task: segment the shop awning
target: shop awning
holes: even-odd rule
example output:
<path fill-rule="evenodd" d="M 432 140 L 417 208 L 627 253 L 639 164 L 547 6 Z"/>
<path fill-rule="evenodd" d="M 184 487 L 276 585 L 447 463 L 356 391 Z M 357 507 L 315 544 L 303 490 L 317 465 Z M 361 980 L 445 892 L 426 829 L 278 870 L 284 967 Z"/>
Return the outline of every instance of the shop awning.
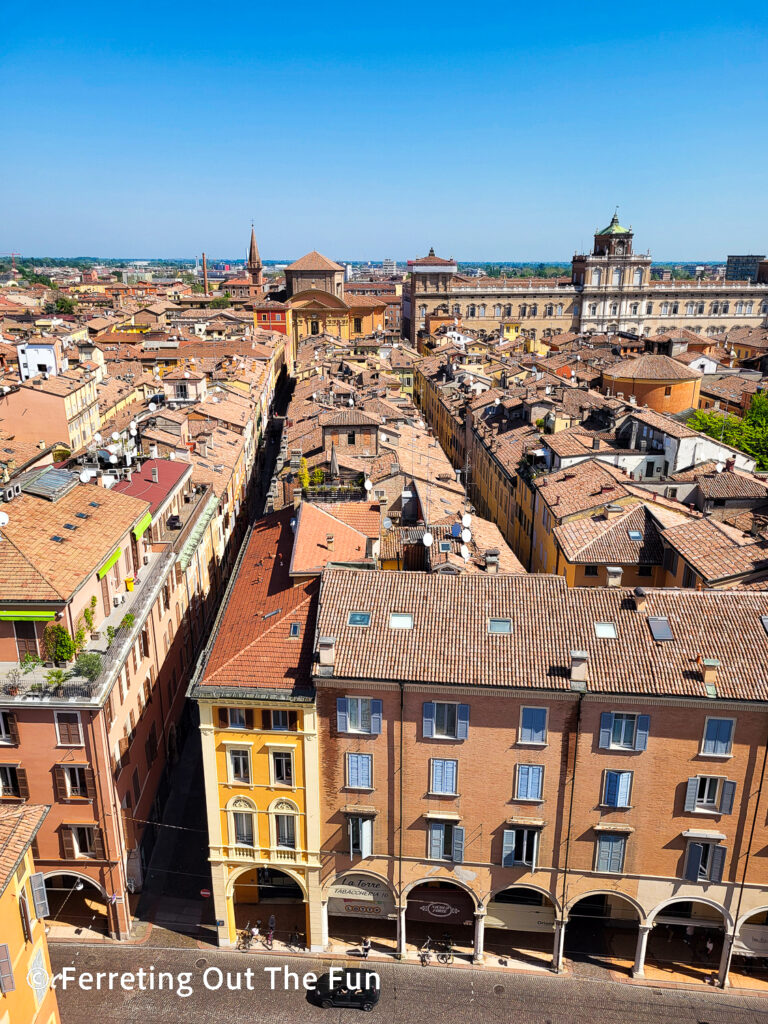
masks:
<path fill-rule="evenodd" d="M 179 558 L 179 562 L 184 571 L 188 567 L 192 559 L 193 554 L 200 542 L 210 522 L 217 511 L 219 500 L 216 496 L 212 496 L 205 507 L 181 552 Z"/>
<path fill-rule="evenodd" d="M 118 547 L 107 560 L 98 570 L 97 575 L 99 579 L 103 578 L 109 570 L 118 560 L 122 552 L 122 548 Z"/>
<path fill-rule="evenodd" d="M 0 621 L 49 621 L 55 619 L 56 611 L 44 611 L 36 610 L 32 611 L 24 610 L 7 610 L 5 611 L 0 611 Z"/>
<path fill-rule="evenodd" d="M 150 526 L 152 519 L 151 514 L 148 510 L 145 514 L 133 529 L 133 534 L 136 540 L 139 540 Z"/>

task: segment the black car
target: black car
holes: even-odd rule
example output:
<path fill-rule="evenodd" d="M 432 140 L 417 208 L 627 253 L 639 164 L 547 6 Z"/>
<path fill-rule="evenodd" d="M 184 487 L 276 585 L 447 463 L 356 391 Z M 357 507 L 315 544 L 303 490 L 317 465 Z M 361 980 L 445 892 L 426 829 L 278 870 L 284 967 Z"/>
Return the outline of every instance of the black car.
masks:
<path fill-rule="evenodd" d="M 331 973 L 323 975 L 318 979 L 313 1000 L 323 1008 L 346 1007 L 362 1009 L 364 1011 L 372 1011 L 380 998 L 379 978 L 376 972 L 362 968 L 337 968 Z"/>

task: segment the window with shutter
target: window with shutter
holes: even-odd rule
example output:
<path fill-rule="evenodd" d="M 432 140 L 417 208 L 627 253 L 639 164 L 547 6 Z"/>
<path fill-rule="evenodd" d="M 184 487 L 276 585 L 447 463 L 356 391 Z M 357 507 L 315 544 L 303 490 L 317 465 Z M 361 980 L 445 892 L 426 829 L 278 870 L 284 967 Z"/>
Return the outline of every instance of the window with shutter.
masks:
<path fill-rule="evenodd" d="M 547 708 L 523 707 L 521 711 L 521 718 L 518 742 L 528 744 L 536 744 L 545 745 L 546 739 Z"/>
<path fill-rule="evenodd" d="M 446 759 L 431 759 L 431 793 L 441 794 L 456 795 L 457 770 L 457 761 Z"/>
<path fill-rule="evenodd" d="M 373 820 L 370 818 L 362 818 L 360 829 L 361 857 L 366 858 L 372 856 L 372 840 Z"/>
<path fill-rule="evenodd" d="M 543 776 L 544 767 L 540 765 L 519 764 L 517 770 L 517 784 L 516 799 L 521 800 L 540 801 L 542 798 Z"/>
<path fill-rule="evenodd" d="M 463 863 L 464 859 L 464 847 L 465 831 L 463 827 L 454 825 L 452 828 L 452 836 L 451 859 L 456 863 Z"/>
<path fill-rule="evenodd" d="M 707 718 L 701 753 L 717 756 L 728 756 L 731 752 L 734 720 L 722 718 Z"/>
<path fill-rule="evenodd" d="M 605 775 L 603 804 L 607 806 L 617 808 L 628 808 L 630 804 L 630 797 L 633 772 L 606 771 Z"/>
<path fill-rule="evenodd" d="M 626 837 L 618 835 L 601 835 L 597 840 L 596 863 L 596 872 L 619 873 L 623 870 L 623 866 L 626 843 Z"/>
<path fill-rule="evenodd" d="M 51 915 L 50 914 L 44 877 L 41 871 L 30 875 L 30 882 L 35 916 L 39 919 L 43 919 Z"/>
<path fill-rule="evenodd" d="M 15 991 L 15 984 L 9 946 L 0 942 L 0 993 L 4 994 L 8 994 Z"/>
<path fill-rule="evenodd" d="M 78 712 L 55 712 L 55 718 L 58 740 L 58 744 L 62 746 L 78 746 L 82 745 L 82 737 L 80 721 L 80 717 Z"/>
<path fill-rule="evenodd" d="M 366 754 L 347 754 L 348 774 L 348 784 L 349 788 L 371 789 L 372 785 L 372 755 Z"/>
<path fill-rule="evenodd" d="M 24 937 L 26 942 L 32 941 L 33 934 L 32 931 L 32 925 L 27 898 L 25 893 L 21 892 L 18 897 L 18 903 Z"/>
<path fill-rule="evenodd" d="M 7 745 L 18 745 L 18 732 L 16 722 L 16 716 L 10 712 L 0 711 L 0 746 Z"/>

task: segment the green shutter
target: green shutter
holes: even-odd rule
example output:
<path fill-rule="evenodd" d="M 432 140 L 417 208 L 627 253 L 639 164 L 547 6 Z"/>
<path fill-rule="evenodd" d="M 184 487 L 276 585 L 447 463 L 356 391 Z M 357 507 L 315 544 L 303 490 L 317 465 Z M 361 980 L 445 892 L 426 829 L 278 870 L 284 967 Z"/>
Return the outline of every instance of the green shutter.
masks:
<path fill-rule="evenodd" d="M 147 511 L 143 517 L 139 521 L 133 529 L 133 534 L 136 540 L 139 540 L 150 526 L 152 521 L 151 512 Z"/>
<path fill-rule="evenodd" d="M 98 570 L 97 575 L 99 579 L 103 578 L 109 570 L 118 560 L 122 552 L 122 549 L 118 547 L 102 566 Z"/>

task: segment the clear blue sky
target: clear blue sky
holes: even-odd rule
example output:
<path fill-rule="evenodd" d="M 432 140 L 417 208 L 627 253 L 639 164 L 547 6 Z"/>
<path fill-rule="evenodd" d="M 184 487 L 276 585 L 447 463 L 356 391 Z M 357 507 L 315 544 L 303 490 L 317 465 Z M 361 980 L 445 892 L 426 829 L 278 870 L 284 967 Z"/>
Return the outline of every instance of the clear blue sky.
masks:
<path fill-rule="evenodd" d="M 346 4 L 50 3 L 6 5 L 0 44 L 3 149 L 0 251 L 16 249 L 27 255 L 166 256 L 241 256 L 253 221 L 264 258 L 296 257 L 314 247 L 335 258 L 415 257 L 429 250 L 461 259 L 567 260 L 620 205 L 621 221 L 634 225 L 637 246 L 659 259 L 723 259 L 728 252 L 768 252 L 768 16 L 764 2 L 613 2 Z"/>

